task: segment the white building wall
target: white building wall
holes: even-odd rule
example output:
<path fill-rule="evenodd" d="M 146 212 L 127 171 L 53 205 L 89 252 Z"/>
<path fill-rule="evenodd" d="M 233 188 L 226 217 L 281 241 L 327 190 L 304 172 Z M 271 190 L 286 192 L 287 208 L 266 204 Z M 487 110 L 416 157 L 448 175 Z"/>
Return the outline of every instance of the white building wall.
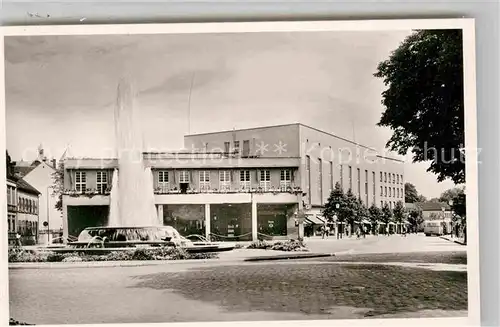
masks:
<path fill-rule="evenodd" d="M 40 229 L 43 229 L 43 222 L 48 221 L 51 229 L 63 229 L 63 224 L 62 213 L 54 208 L 57 201 L 57 197 L 52 196 L 52 189 L 50 188 L 54 184 L 52 176 L 55 170 L 44 162 L 42 163 L 25 176 L 22 178 L 40 192 L 39 205 L 39 209 Z"/>

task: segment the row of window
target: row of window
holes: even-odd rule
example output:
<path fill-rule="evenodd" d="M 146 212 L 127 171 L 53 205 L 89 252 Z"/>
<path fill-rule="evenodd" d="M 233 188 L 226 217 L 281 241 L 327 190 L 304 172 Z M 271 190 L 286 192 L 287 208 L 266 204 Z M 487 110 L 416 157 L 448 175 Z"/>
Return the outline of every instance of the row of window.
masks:
<path fill-rule="evenodd" d="M 104 193 L 108 187 L 109 178 L 108 177 L 108 172 L 106 171 L 97 171 L 96 180 L 96 188 L 99 193 Z M 79 192 L 86 190 L 87 179 L 87 175 L 85 171 L 79 171 L 75 172 L 75 190 Z"/>
<path fill-rule="evenodd" d="M 381 172 L 380 173 L 380 182 L 396 184 L 403 185 L 403 175 L 393 173 Z"/>
<path fill-rule="evenodd" d="M 380 201 L 381 208 L 382 206 L 383 208 L 384 204 L 387 204 L 391 210 L 395 208 L 396 207 L 396 203 L 398 202 L 395 201 Z"/>
<path fill-rule="evenodd" d="M 19 197 L 18 202 L 18 210 L 25 213 L 34 214 L 38 214 L 38 203 L 34 199 L 22 198 L 24 197 Z"/>
<path fill-rule="evenodd" d="M 389 197 L 401 198 L 401 200 L 404 196 L 404 192 L 403 188 L 388 187 L 386 186 L 384 187 L 380 186 L 380 196 Z"/>
<path fill-rule="evenodd" d="M 318 179 L 317 183 L 321 204 L 323 204 L 323 164 L 322 159 L 318 158 Z M 311 174 L 310 157 L 306 155 L 306 183 L 308 190 L 309 203 L 311 203 Z M 369 197 L 369 170 L 364 170 L 364 199 L 365 203 L 368 203 Z M 389 186 L 389 197 L 403 198 L 404 193 L 402 189 L 394 187 L 391 189 Z M 330 191 L 334 190 L 334 166 L 332 160 L 329 163 L 329 171 Z M 360 200 L 362 196 L 361 169 L 357 167 L 357 189 Z M 353 185 L 353 175 L 352 166 L 348 166 L 348 177 L 349 181 L 348 188 L 355 192 Z M 402 184 L 403 180 L 403 176 L 398 174 L 389 173 L 389 180 L 393 179 L 394 183 Z M 342 189 L 344 189 L 344 165 L 340 165 L 340 175 L 339 182 Z M 376 190 L 375 171 L 371 172 L 373 182 L 372 189 L 372 197 L 375 199 Z M 387 173 L 380 172 L 380 181 L 383 182 L 383 177 L 384 175 L 387 182 Z M 381 188 L 381 196 L 384 196 L 382 185 Z M 387 187 L 385 187 L 385 195 L 387 198 Z"/>
<path fill-rule="evenodd" d="M 77 171 L 75 174 L 75 190 L 81 192 L 85 190 L 87 186 L 87 176 L 85 171 Z M 106 171 L 97 171 L 96 187 L 98 192 L 103 193 L 106 189 L 108 185 L 108 175 Z M 231 170 L 219 170 L 219 183 L 221 189 L 229 189 L 231 185 Z M 260 170 L 259 181 L 262 187 L 266 190 L 272 186 L 270 184 L 271 178 L 270 170 Z M 201 189 L 210 189 L 210 171 L 199 171 L 198 173 L 200 186 Z M 292 178 L 292 170 L 281 170 L 280 175 L 280 187 L 290 187 Z M 240 182 L 240 186 L 245 189 L 250 189 L 250 170 L 240 170 L 239 174 Z M 170 171 L 158 171 L 158 187 L 168 187 L 170 180 Z M 185 170 L 179 172 L 179 183 L 183 184 L 190 183 L 190 172 Z"/>
<path fill-rule="evenodd" d="M 231 187 L 232 175 L 230 170 L 219 170 L 219 186 L 221 190 L 228 189 Z M 260 170 L 260 173 L 258 177 L 259 182 L 259 186 L 265 190 L 271 189 L 271 174 L 270 170 Z M 211 186 L 210 171 L 198 171 L 199 184 L 201 190 L 209 190 Z M 239 170 L 239 176 L 240 188 L 245 189 L 250 189 L 250 170 Z M 291 187 L 292 174 L 292 170 L 281 170 L 280 175 L 280 187 Z M 161 188 L 168 188 L 170 180 L 170 171 L 158 171 L 158 186 Z M 190 175 L 188 171 L 179 171 L 179 183 L 183 184 L 190 183 Z"/>

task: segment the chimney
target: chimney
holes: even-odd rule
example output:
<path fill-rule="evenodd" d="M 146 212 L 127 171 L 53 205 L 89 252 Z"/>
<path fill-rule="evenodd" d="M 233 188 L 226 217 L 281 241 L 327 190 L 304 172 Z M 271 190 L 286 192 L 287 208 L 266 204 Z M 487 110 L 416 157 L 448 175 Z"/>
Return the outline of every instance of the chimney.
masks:
<path fill-rule="evenodd" d="M 57 163 L 56 159 L 53 158 L 51 161 L 52 165 L 52 167 L 56 169 L 57 167 L 56 168 Z"/>

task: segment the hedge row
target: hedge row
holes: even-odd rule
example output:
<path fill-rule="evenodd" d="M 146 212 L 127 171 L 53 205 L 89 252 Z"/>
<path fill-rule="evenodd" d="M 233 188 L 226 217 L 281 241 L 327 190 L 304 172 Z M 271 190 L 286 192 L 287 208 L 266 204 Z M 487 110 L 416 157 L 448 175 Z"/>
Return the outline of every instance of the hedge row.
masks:
<path fill-rule="evenodd" d="M 12 263 L 19 262 L 78 262 L 101 261 L 120 261 L 143 260 L 176 260 L 199 259 L 212 259 L 218 257 L 216 253 L 189 253 L 182 249 L 176 248 L 166 247 L 162 248 L 146 249 L 140 248 L 123 251 L 117 251 L 101 255 L 90 255 L 82 253 L 59 253 L 48 251 L 39 252 L 35 251 L 15 248 L 9 249 L 8 261 Z"/>

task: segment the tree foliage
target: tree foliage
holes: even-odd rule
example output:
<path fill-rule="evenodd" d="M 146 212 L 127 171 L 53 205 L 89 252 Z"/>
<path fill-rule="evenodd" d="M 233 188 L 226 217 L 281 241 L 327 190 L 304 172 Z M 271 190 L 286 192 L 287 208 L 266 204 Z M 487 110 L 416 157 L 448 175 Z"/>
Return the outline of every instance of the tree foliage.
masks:
<path fill-rule="evenodd" d="M 13 178 L 15 174 L 14 169 L 14 164 L 7 150 L 6 151 L 6 178 Z"/>
<path fill-rule="evenodd" d="M 464 188 L 462 187 L 456 187 L 447 190 L 442 193 L 439 199 L 441 201 L 439 202 L 444 202 L 449 203 L 450 199 L 452 201 L 460 195 L 464 193 Z"/>
<path fill-rule="evenodd" d="M 382 103 L 386 109 L 377 125 L 391 128 L 393 133 L 386 146 L 391 150 L 403 155 L 411 151 L 414 162 L 431 162 L 428 171 L 437 174 L 438 182 L 449 178 L 457 184 L 465 183 L 465 154 L 459 150 L 464 147 L 464 109 L 463 74 L 462 31 L 458 30 L 420 30 L 405 39 L 386 61 L 380 63 L 374 76 L 382 78 L 387 88 L 382 94 Z"/>
<path fill-rule="evenodd" d="M 51 188 L 52 188 L 52 194 L 53 196 L 57 196 L 58 199 L 54 205 L 57 211 L 62 211 L 63 207 L 62 200 L 62 196 L 64 188 L 64 164 L 62 160 L 61 160 L 58 165 L 56 170 L 52 173 L 53 184 Z"/>
<path fill-rule="evenodd" d="M 395 206 L 394 211 L 393 209 L 393 214 L 395 222 L 399 223 L 403 223 L 405 216 L 405 208 L 402 202 L 400 201 L 398 201 Z"/>
<path fill-rule="evenodd" d="M 408 214 L 408 220 L 414 230 L 417 230 L 420 225 L 424 222 L 422 211 L 418 209 L 412 209 L 414 210 L 410 210 Z"/>
<path fill-rule="evenodd" d="M 419 198 L 418 197 L 419 195 L 415 186 L 411 183 L 406 182 L 404 186 L 405 195 L 405 199 L 406 203 L 414 203 L 418 202 Z"/>
<path fill-rule="evenodd" d="M 345 195 L 339 183 L 336 183 L 334 190 L 331 192 L 322 212 L 324 217 L 331 221 L 333 220 L 334 216 L 339 214 L 339 210 L 336 208 L 337 204 L 339 205 L 339 209 L 344 204 L 345 200 Z M 339 215 L 338 218 L 340 219 Z"/>
<path fill-rule="evenodd" d="M 385 203 L 381 210 L 382 214 L 380 217 L 381 222 L 383 222 L 386 226 L 392 221 L 393 215 L 392 211 L 388 205 L 389 204 Z"/>

